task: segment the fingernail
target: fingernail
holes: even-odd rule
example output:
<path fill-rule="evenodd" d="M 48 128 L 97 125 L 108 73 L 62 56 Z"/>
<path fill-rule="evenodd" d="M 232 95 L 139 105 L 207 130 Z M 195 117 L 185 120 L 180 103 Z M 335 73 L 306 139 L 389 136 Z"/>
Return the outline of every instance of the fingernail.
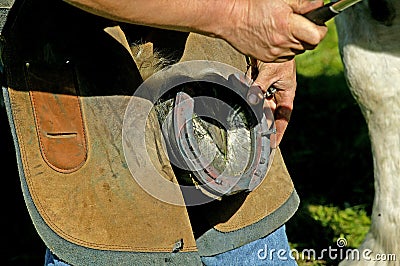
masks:
<path fill-rule="evenodd" d="M 258 104 L 260 100 L 258 96 L 254 94 L 252 94 L 252 93 L 248 95 L 247 99 L 249 103 L 253 105 L 257 105 Z"/>
<path fill-rule="evenodd" d="M 257 105 L 263 98 L 263 94 L 261 88 L 258 86 L 253 86 L 251 87 L 250 87 L 248 92 L 247 99 L 249 103 L 253 105 Z"/>

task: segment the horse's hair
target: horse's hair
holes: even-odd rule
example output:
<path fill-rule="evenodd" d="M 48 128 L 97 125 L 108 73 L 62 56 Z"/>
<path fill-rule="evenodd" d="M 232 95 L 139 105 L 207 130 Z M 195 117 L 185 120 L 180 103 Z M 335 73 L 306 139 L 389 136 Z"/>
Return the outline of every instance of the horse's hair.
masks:
<path fill-rule="evenodd" d="M 134 59 L 143 79 L 144 80 L 151 76 L 151 75 L 167 66 L 172 64 L 177 61 L 173 54 L 166 53 L 166 52 L 159 49 L 153 47 L 152 43 L 147 42 L 147 43 L 139 41 L 130 45 Z"/>

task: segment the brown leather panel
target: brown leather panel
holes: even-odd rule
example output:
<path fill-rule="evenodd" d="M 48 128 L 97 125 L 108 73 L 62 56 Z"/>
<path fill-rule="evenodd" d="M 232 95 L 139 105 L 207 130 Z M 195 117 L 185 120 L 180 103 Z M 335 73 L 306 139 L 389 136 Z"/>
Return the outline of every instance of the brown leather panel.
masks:
<path fill-rule="evenodd" d="M 136 182 L 127 167 L 122 146 L 122 126 L 125 109 L 135 89 L 141 81 L 138 71 L 126 48 L 102 30 L 106 26 L 115 24 L 70 6 L 60 1 L 49 1 L 28 1 L 8 32 L 6 45 L 8 78 L 11 114 L 19 148 L 18 154 L 22 162 L 21 177 L 25 178 L 34 204 L 45 222 L 58 236 L 83 247 L 102 250 L 155 252 L 160 251 L 171 252 L 177 242 L 183 239 L 183 251 L 196 251 L 196 245 L 185 206 L 169 205 L 149 195 Z M 35 113 L 40 109 L 44 113 L 43 106 L 33 108 L 33 103 L 44 95 L 51 92 L 53 98 L 46 103 L 51 111 L 60 112 L 65 103 L 71 109 L 69 96 L 75 95 L 74 91 L 65 92 L 57 87 L 67 89 L 71 86 L 40 86 L 26 85 L 27 73 L 24 69 L 25 62 L 29 61 L 31 70 L 41 65 L 64 68 L 64 63 L 69 59 L 74 64 L 79 93 L 76 100 L 80 102 L 81 114 L 86 134 L 87 158 L 80 168 L 68 173 L 57 171 L 47 163 L 42 155 L 38 129 L 35 122 Z M 73 131 L 78 123 L 73 121 L 73 126 L 61 123 L 56 125 L 55 129 L 67 132 Z M 161 171 L 169 166 L 160 156 L 155 167 Z M 156 150 L 156 140 L 149 138 L 147 144 L 150 150 Z M 52 80 L 53 71 L 48 69 L 42 72 L 49 75 L 45 80 Z M 45 130 L 54 130 L 50 122 L 45 126 Z M 36 115 L 41 121 L 47 114 Z M 61 85 L 67 83 L 61 79 L 56 82 Z M 33 100 L 29 92 L 35 90 Z M 56 101 L 62 95 L 62 102 Z"/>
<path fill-rule="evenodd" d="M 244 72 L 246 71 L 246 65 L 247 67 L 245 56 L 241 54 L 226 42 L 224 40 L 215 38 L 207 37 L 203 35 L 192 33 L 190 33 L 188 37 L 183 55 L 180 61 L 199 60 L 211 60 L 220 62 L 228 64 L 233 66 Z"/>
<path fill-rule="evenodd" d="M 57 234 L 69 241 L 90 248 L 106 250 L 151 252 L 160 251 L 171 252 L 175 243 L 183 238 L 183 251 L 193 251 L 197 249 L 186 207 L 167 204 L 147 194 L 131 175 L 124 158 L 121 132 L 124 112 L 131 96 L 115 95 L 113 91 L 106 95 L 94 94 L 90 90 L 87 95 L 77 97 L 81 107 L 81 114 L 86 132 L 87 160 L 78 170 L 68 173 L 57 171 L 50 167 L 42 157 L 40 149 L 42 145 L 37 136 L 38 132 L 35 122 L 35 113 L 38 109 L 31 104 L 44 95 L 34 93 L 35 99 L 31 101 L 30 92 L 31 88 L 18 88 L 18 90 L 9 89 L 12 112 L 26 180 L 33 200 L 44 220 Z M 288 175 L 277 174 L 276 179 L 270 177 L 271 184 L 252 192 L 237 212 L 224 221 L 218 221 L 216 229 L 229 231 L 237 229 L 257 221 L 265 216 L 284 201 L 285 195 L 286 184 L 292 184 Z M 244 56 L 238 53 L 224 41 L 191 34 L 188 39 L 187 48 L 182 60 L 209 59 L 228 63 L 244 71 L 246 65 Z M 153 162 L 160 173 L 177 184 L 169 164 L 164 157 L 154 153 Z M 147 143 L 149 152 L 156 152 L 160 141 L 149 137 Z M 160 130 L 152 123 L 147 123 L 147 131 Z M 59 125 L 56 129 L 71 130 L 76 129 Z M 223 215 L 228 212 L 222 207 L 217 210 Z M 54 101 L 47 102 L 52 109 L 55 99 L 52 95 Z M 218 217 L 210 213 L 210 220 Z M 283 166 L 275 169 L 285 170 Z M 51 129 L 50 125 L 46 125 L 46 129 Z M 41 93 L 48 93 L 41 88 Z M 281 181 L 282 176 L 287 181 Z"/>
<path fill-rule="evenodd" d="M 27 64 L 27 79 L 33 107 L 40 147 L 44 160 L 54 169 L 61 172 L 70 173 L 80 168 L 86 160 L 87 156 L 87 147 L 84 126 L 79 99 L 78 100 L 72 69 L 67 65 L 61 68 L 36 66 L 35 64 Z"/>
<path fill-rule="evenodd" d="M 124 112 L 130 96 L 120 96 L 80 97 L 83 117 L 87 128 L 88 149 L 89 151 L 87 161 L 79 170 L 68 174 L 58 172 L 48 166 L 40 153 L 40 144 L 36 135 L 36 129 L 29 92 L 9 90 L 15 127 L 20 147 L 24 171 L 32 198 L 38 210 L 47 224 L 59 235 L 67 240 L 80 245 L 94 249 L 151 252 L 161 251 L 170 252 L 176 242 L 183 238 L 183 251 L 195 251 L 196 247 L 187 212 L 184 206 L 173 206 L 160 201 L 146 193 L 136 182 L 127 168 L 122 149 L 121 131 Z M 160 161 L 156 168 L 165 172 L 166 163 Z M 158 145 L 154 142 L 148 144 L 151 150 L 155 150 L 154 145 Z"/>
<path fill-rule="evenodd" d="M 270 214 L 282 205 L 290 196 L 294 190 L 294 186 L 285 165 L 281 154 L 279 148 L 275 151 L 275 157 L 266 177 L 256 190 L 252 192 L 246 197 L 242 195 L 234 195 L 220 202 L 214 202 L 207 207 L 207 211 L 201 211 L 202 218 L 212 225 L 219 231 L 228 232 L 242 228 L 258 221 Z M 245 73 L 247 64 L 244 56 L 234 49 L 229 44 L 222 40 L 191 33 L 188 37 L 185 50 L 181 61 L 196 60 L 213 60 L 232 65 Z"/>
<path fill-rule="evenodd" d="M 116 40 L 130 52 L 130 47 L 128 41 L 127 41 L 124 33 L 120 27 L 121 26 L 111 26 L 113 27 L 108 27 L 103 30 Z"/>

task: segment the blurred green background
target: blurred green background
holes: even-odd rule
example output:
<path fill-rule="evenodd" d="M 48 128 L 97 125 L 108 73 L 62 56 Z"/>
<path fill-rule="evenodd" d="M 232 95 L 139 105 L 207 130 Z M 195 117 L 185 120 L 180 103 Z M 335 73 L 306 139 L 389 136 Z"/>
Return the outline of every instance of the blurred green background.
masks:
<path fill-rule="evenodd" d="M 372 157 L 367 127 L 360 110 L 349 90 L 344 77 L 343 68 L 338 49 L 336 28 L 333 19 L 327 23 L 329 31 L 326 37 L 315 50 L 309 51 L 296 57 L 297 64 L 298 84 L 292 117 L 281 145 L 281 149 L 290 174 L 301 199 L 299 210 L 287 224 L 287 231 L 291 247 L 299 251 L 306 249 L 314 249 L 317 253 L 323 249 L 331 248 L 337 248 L 336 242 L 338 238 L 345 238 L 348 242 L 346 248 L 355 248 L 361 243 L 370 226 L 370 216 L 374 194 Z M 339 261 L 327 258 L 319 259 L 315 258 L 303 259 L 299 256 L 298 265 L 337 265 Z"/>

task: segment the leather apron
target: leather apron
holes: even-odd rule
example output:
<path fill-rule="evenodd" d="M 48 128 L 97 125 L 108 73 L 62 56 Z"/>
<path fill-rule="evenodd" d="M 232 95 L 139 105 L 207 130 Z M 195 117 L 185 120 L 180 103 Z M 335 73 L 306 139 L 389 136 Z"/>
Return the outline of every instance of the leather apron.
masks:
<path fill-rule="evenodd" d="M 176 189 L 174 197 L 183 203 L 178 206 L 161 201 L 148 194 L 135 181 L 127 166 L 123 153 L 121 132 L 124 111 L 135 90 L 143 81 L 139 65 L 134 60 L 128 43 L 148 35 L 150 28 L 125 25 L 82 11 L 59 0 L 17 0 L 11 10 L 2 34 L 1 58 L 4 66 L 5 83 L 3 93 L 16 151 L 22 190 L 27 208 L 38 233 L 50 250 L 67 263 L 79 265 L 148 265 L 201 265 L 200 256 L 210 256 L 230 250 L 265 236 L 284 224 L 296 211 L 299 200 L 278 147 L 275 152 L 274 160 L 262 184 L 250 193 L 242 193 L 202 205 L 186 207 L 181 192 Z M 152 42 L 156 44 L 164 40 L 164 47 L 180 52 L 179 61 L 201 59 L 214 60 L 229 64 L 245 71 L 246 65 L 245 58 L 224 41 L 195 34 L 184 34 L 183 42 L 172 43 L 167 37 L 176 33 L 154 29 Z M 144 137 L 155 166 L 169 182 L 177 183 L 177 179 L 165 154 L 159 150 L 162 135 L 156 118 L 151 115 L 145 131 L 153 133 Z"/>

